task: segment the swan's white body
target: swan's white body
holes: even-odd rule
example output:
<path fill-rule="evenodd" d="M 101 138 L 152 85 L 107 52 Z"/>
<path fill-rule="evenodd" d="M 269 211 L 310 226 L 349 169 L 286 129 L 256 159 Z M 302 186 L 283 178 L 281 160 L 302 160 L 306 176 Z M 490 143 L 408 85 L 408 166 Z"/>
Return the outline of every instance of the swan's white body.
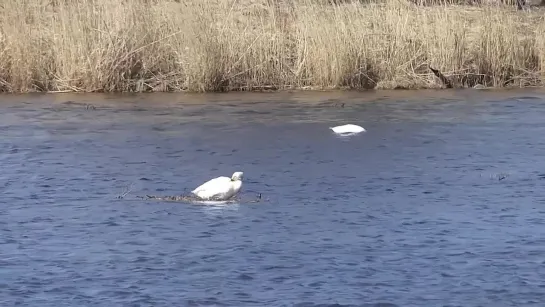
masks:
<path fill-rule="evenodd" d="M 191 193 L 203 200 L 225 200 L 229 199 L 239 192 L 242 186 L 242 182 L 243 172 L 235 172 L 231 178 L 223 176 L 212 179 L 203 184 L 192 191 Z"/>
<path fill-rule="evenodd" d="M 367 131 L 362 127 L 357 125 L 351 124 L 345 124 L 347 125 L 343 125 L 334 127 L 330 127 L 330 129 L 334 132 L 338 134 L 354 134 Z"/>

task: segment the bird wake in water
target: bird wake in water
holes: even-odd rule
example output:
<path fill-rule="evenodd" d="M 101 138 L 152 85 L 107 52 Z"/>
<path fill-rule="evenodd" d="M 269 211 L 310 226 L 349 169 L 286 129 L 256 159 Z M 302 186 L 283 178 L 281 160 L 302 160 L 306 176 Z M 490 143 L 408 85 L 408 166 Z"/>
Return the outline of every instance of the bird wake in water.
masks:
<path fill-rule="evenodd" d="M 155 195 L 137 196 L 138 198 L 143 199 L 164 201 L 177 202 L 195 203 L 200 204 L 212 204 L 210 205 L 219 204 L 235 204 L 243 202 L 246 203 L 257 203 L 263 201 L 262 195 L 258 193 L 257 197 L 250 199 L 244 199 L 238 196 L 233 197 L 227 200 L 222 200 L 214 199 L 204 200 L 197 197 L 191 194 L 187 195 L 160 196 Z"/>

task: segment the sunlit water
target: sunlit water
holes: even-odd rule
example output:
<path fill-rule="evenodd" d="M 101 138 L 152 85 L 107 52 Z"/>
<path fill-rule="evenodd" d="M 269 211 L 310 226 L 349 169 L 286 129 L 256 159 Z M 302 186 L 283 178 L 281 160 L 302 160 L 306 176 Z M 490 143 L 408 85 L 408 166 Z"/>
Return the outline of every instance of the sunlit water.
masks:
<path fill-rule="evenodd" d="M 0 113 L 0 306 L 8 306 L 358 306 L 543 306 L 545 299 L 545 99 L 544 93 L 463 91 L 438 93 L 353 93 L 99 96 L 95 95 L 27 95 L 1 96 Z M 137 196 L 184 194 L 214 176 L 230 176 L 235 171 L 244 171 L 243 199 L 253 199 L 261 192 L 262 202 L 243 201 L 222 206 L 143 200 Z M 336 137 L 327 127 L 346 123 L 361 124 L 368 132 L 348 138 Z M 97 107 L 93 110 L 85 107 L 86 102 Z"/>

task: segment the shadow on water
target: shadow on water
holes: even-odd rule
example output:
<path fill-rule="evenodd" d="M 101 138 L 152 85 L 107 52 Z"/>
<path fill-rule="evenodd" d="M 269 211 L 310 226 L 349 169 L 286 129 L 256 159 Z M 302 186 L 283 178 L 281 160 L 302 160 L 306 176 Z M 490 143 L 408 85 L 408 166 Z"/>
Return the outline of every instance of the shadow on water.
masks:
<path fill-rule="evenodd" d="M 545 92 L 538 90 L 454 91 L 306 92 L 227 94 L 111 94 L 0 95 L 0 160 L 2 164 L 0 222 L 0 305 L 59 306 L 64 304 L 92 306 L 133 305 L 238 306 L 539 306 L 545 289 L 543 259 L 545 242 L 544 147 Z M 219 206 L 139 199 L 138 195 L 182 195 L 214 176 L 228 176 L 239 170 L 245 173 L 243 192 L 249 199 L 261 193 L 267 202 L 240 201 Z M 348 138 L 337 137 L 328 127 L 347 123 L 359 124 L 368 131 Z"/>

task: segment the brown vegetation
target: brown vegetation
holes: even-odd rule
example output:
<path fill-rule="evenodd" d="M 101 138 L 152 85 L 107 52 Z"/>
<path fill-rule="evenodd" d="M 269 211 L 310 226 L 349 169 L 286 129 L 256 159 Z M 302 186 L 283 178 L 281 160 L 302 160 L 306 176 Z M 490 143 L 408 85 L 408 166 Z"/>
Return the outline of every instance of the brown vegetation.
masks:
<path fill-rule="evenodd" d="M 514 5 L 418 5 L 405 0 L 387 0 L 380 2 L 315 0 L 49 0 L 3 0 L 0 4 L 0 91 L 16 92 L 39 91 L 202 91 L 307 88 L 436 88 L 445 86 L 430 70 L 430 66 L 443 73 L 455 87 L 482 84 L 488 86 L 520 86 L 541 85 L 545 78 L 545 23 L 543 14 L 525 10 L 519 12 Z"/>

